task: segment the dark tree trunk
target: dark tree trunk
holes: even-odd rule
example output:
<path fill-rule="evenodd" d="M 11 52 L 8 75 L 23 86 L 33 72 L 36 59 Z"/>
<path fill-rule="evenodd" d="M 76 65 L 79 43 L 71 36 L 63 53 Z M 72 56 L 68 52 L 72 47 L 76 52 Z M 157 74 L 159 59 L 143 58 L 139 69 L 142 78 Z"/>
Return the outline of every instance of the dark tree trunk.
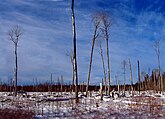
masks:
<path fill-rule="evenodd" d="M 15 88 L 14 92 L 14 96 L 17 96 L 17 84 L 18 70 L 18 60 L 17 56 L 18 58 L 17 53 L 17 44 L 15 44 L 15 72 L 14 70 L 15 74 L 14 78 L 15 76 L 14 83 L 14 88 Z"/>
<path fill-rule="evenodd" d="M 141 83 L 140 72 L 140 64 L 138 59 L 137 63 L 138 61 L 138 84 L 139 94 L 140 96 L 141 85 L 140 87 Z"/>

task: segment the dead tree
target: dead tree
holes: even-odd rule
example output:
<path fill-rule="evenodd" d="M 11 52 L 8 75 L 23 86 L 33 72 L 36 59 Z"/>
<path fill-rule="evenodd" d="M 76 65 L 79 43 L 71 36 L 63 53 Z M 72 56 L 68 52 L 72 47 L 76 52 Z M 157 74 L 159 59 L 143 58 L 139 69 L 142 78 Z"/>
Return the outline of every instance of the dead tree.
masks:
<path fill-rule="evenodd" d="M 52 93 L 53 89 L 52 91 L 53 83 L 53 74 L 51 72 L 50 81 L 51 84 L 50 85 L 50 89 L 51 95 Z"/>
<path fill-rule="evenodd" d="M 164 90 L 163 81 L 163 76 L 161 75 L 160 79 L 161 77 L 160 81 L 161 79 L 161 91 L 163 92 L 164 91 L 163 88 Z"/>
<path fill-rule="evenodd" d="M 139 60 L 137 61 L 138 65 L 138 84 L 139 94 L 140 96 L 141 85 L 140 87 L 141 82 L 140 69 L 140 65 Z"/>
<path fill-rule="evenodd" d="M 156 91 L 156 74 L 154 70 L 152 70 L 152 76 L 151 74 L 152 78 L 152 82 L 150 83 L 154 84 L 149 87 L 154 90 L 155 93 Z"/>
<path fill-rule="evenodd" d="M 86 91 L 86 96 L 88 96 L 88 90 L 90 78 L 91 71 L 92 65 L 92 61 L 94 49 L 95 43 L 96 40 L 99 35 L 99 29 L 101 20 L 100 17 L 101 16 L 95 15 L 92 20 L 94 24 L 94 34 L 92 40 L 92 44 L 90 56 L 90 60 L 88 72 L 87 82 Z"/>
<path fill-rule="evenodd" d="M 75 87 L 75 91 L 76 103 L 80 102 L 79 101 L 78 96 L 78 76 L 77 61 L 77 57 L 76 53 L 77 55 L 76 44 L 76 29 L 75 22 L 74 7 L 74 0 L 72 0 L 71 10 L 72 12 L 72 24 L 73 38 L 73 59 L 74 71 L 74 75 Z"/>
<path fill-rule="evenodd" d="M 123 65 L 123 69 L 124 81 L 124 95 L 125 93 L 125 88 L 126 76 L 125 77 L 126 73 L 126 61 L 124 59 L 122 63 Z"/>
<path fill-rule="evenodd" d="M 149 75 L 147 73 L 145 76 L 145 82 L 146 90 L 149 90 Z"/>
<path fill-rule="evenodd" d="M 108 46 L 109 38 L 109 31 L 111 24 L 112 26 L 112 21 L 108 14 L 104 13 L 102 13 L 102 20 L 103 24 L 102 29 L 105 37 L 106 43 L 106 50 L 107 58 L 107 62 L 108 72 L 107 70 L 108 76 L 108 95 L 110 95 L 110 65 L 109 50 L 109 44 Z"/>
<path fill-rule="evenodd" d="M 130 73 L 130 77 L 131 89 L 133 92 L 133 83 L 132 72 L 132 68 L 130 59 L 129 58 L 129 63 Z"/>
<path fill-rule="evenodd" d="M 62 93 L 63 91 L 63 75 L 61 75 L 61 89 L 60 89 Z"/>
<path fill-rule="evenodd" d="M 38 92 L 39 86 L 38 79 L 36 77 L 35 81 L 36 85 L 35 92 Z"/>
<path fill-rule="evenodd" d="M 19 26 L 15 26 L 9 30 L 8 33 L 9 39 L 14 43 L 14 47 L 15 61 L 14 76 L 15 81 L 14 82 L 14 96 L 17 96 L 17 86 L 18 72 L 18 53 L 17 55 L 18 49 L 18 45 L 20 38 L 21 34 L 22 36 L 22 31 L 20 27 Z"/>
<path fill-rule="evenodd" d="M 118 74 L 115 75 L 117 90 L 118 90 L 118 94 L 120 95 L 120 83 L 118 78 Z"/>
<path fill-rule="evenodd" d="M 100 51 L 99 52 L 101 56 L 102 63 L 104 75 L 104 88 L 106 95 L 107 93 L 107 79 L 105 66 L 104 59 L 102 46 L 100 41 L 99 44 L 98 43 Z"/>
<path fill-rule="evenodd" d="M 72 79 L 72 90 L 73 92 L 74 84 L 75 84 L 74 81 L 74 69 L 73 56 L 73 51 L 71 50 L 72 51 L 67 51 L 66 56 L 68 56 L 70 59 L 72 66 L 72 76 L 73 74 Z"/>
<path fill-rule="evenodd" d="M 102 81 L 100 84 L 100 92 L 101 100 L 103 100 L 103 78 Z"/>
<path fill-rule="evenodd" d="M 155 51 L 157 56 L 158 64 L 158 68 L 160 73 L 160 40 L 156 40 L 154 46 Z"/>
<path fill-rule="evenodd" d="M 158 71 L 159 69 L 158 76 L 158 81 L 159 87 L 158 85 L 159 89 L 160 91 L 161 89 L 161 81 L 162 83 L 161 79 L 163 79 L 159 77 L 161 77 L 160 74 L 161 76 L 160 71 L 160 40 L 156 40 L 154 46 L 155 51 L 157 56 L 158 66 Z"/>

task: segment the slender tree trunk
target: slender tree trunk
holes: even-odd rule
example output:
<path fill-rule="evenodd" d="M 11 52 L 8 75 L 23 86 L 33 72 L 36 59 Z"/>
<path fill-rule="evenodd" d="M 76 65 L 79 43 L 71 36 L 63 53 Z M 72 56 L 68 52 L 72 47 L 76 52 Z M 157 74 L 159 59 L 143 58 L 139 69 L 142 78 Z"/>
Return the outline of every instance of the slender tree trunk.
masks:
<path fill-rule="evenodd" d="M 100 92 L 101 100 L 103 100 L 103 78 L 102 81 L 100 84 Z"/>
<path fill-rule="evenodd" d="M 20 36 L 22 35 L 20 27 L 16 26 L 12 28 L 8 33 L 9 36 L 11 41 L 14 43 L 14 48 L 15 62 L 14 77 L 14 96 L 17 96 L 17 85 L 18 71 L 18 64 L 17 51 L 19 39 Z"/>
<path fill-rule="evenodd" d="M 104 84 L 105 88 L 106 89 L 104 89 L 107 95 L 107 86 L 106 82 L 107 84 L 106 77 L 106 73 L 104 60 L 102 48 L 101 43 L 100 45 L 100 53 L 102 61 L 103 69 L 104 74 L 104 78 L 105 86 Z"/>
<path fill-rule="evenodd" d="M 98 33 L 97 33 L 100 21 L 99 21 L 95 23 L 95 28 L 93 37 L 92 42 L 92 46 L 90 56 L 90 60 L 88 72 L 87 82 L 86 91 L 86 96 L 88 96 L 88 90 L 90 78 L 91 71 L 92 65 L 92 61 L 93 57 L 94 47 L 96 39 L 99 35 Z M 96 20 L 97 20 L 97 19 L 96 18 Z"/>
<path fill-rule="evenodd" d="M 74 77 L 74 65 L 72 61 L 72 93 L 74 90 L 74 84 L 75 86 Z"/>
<path fill-rule="evenodd" d="M 140 89 L 141 85 L 140 87 L 141 82 L 140 73 L 140 64 L 138 59 L 137 63 L 138 61 L 138 84 L 139 94 L 140 96 L 140 92 L 141 88 Z"/>
<path fill-rule="evenodd" d="M 158 64 L 159 74 L 160 72 L 160 51 L 158 46 L 158 52 L 157 56 L 158 60 Z"/>
<path fill-rule="evenodd" d="M 126 87 L 125 87 L 126 75 L 125 77 L 126 71 L 126 61 L 124 59 L 123 63 L 123 67 L 124 73 L 123 71 L 124 77 L 124 95 L 125 93 L 126 88 L 125 90 Z"/>
<path fill-rule="evenodd" d="M 107 76 L 108 82 L 108 95 L 110 95 L 110 62 L 109 58 L 110 60 L 109 55 L 109 45 L 108 44 L 109 40 L 109 36 L 108 32 L 111 25 L 112 21 L 109 16 L 108 14 L 107 16 L 106 12 L 104 15 L 104 13 L 102 14 L 103 28 L 105 36 L 106 44 L 106 50 L 107 60 L 107 64 L 108 72 L 107 70 L 108 76 L 107 74 L 108 78 Z"/>
<path fill-rule="evenodd" d="M 159 69 L 158 76 L 158 81 L 157 79 L 158 85 L 158 91 L 162 92 L 160 91 L 161 89 L 161 83 L 160 79 L 161 81 L 160 76 L 160 40 L 156 40 L 155 43 L 154 47 L 155 49 L 158 61 L 158 71 Z"/>
<path fill-rule="evenodd" d="M 74 78 L 74 69 L 73 56 L 73 51 L 69 52 L 71 53 L 67 52 L 68 53 L 67 56 L 69 56 L 72 66 L 72 84 L 71 88 L 72 92 L 74 91 L 74 87 L 75 83 Z"/>
<path fill-rule="evenodd" d="M 63 75 L 61 75 L 61 92 L 63 92 Z"/>
<path fill-rule="evenodd" d="M 162 88 L 164 93 L 164 87 L 165 83 L 164 78 L 165 80 L 164 75 L 163 73 L 162 76 Z"/>
<path fill-rule="evenodd" d="M 163 76 L 161 75 L 160 79 L 161 77 L 161 90 L 163 93 Z"/>
<path fill-rule="evenodd" d="M 161 92 L 161 77 L 160 72 L 159 70 L 158 81 L 158 86 L 159 90 L 158 88 L 160 94 Z"/>
<path fill-rule="evenodd" d="M 90 78 L 91 71 L 92 65 L 92 60 L 93 56 L 94 46 L 96 38 L 95 39 L 96 34 L 96 30 L 95 29 L 94 36 L 94 37 L 92 41 L 92 46 L 90 56 L 90 62 L 88 72 L 87 84 L 86 89 L 86 96 L 88 96 L 88 90 Z"/>
<path fill-rule="evenodd" d="M 108 72 L 108 95 L 110 95 L 110 67 L 109 54 L 109 49 L 108 40 L 109 42 L 108 37 L 108 32 L 106 28 L 105 32 L 106 34 L 106 50 L 107 58 Z"/>
<path fill-rule="evenodd" d="M 158 41 L 157 47 L 157 51 L 158 65 L 158 71 L 159 69 L 158 74 L 158 89 L 160 94 L 161 92 L 161 80 L 160 67 L 160 41 Z"/>
<path fill-rule="evenodd" d="M 51 74 L 50 80 L 51 82 L 51 88 L 50 89 L 52 95 L 52 84 L 53 80 L 52 82 L 53 78 L 52 73 Z"/>
<path fill-rule="evenodd" d="M 74 68 L 73 57 L 73 52 L 71 52 L 72 54 L 67 53 L 69 54 L 67 55 L 71 58 L 70 59 L 72 66 L 72 89 L 71 89 L 73 93 L 74 89 L 75 82 L 74 79 Z"/>
<path fill-rule="evenodd" d="M 78 81 L 77 66 L 76 51 L 76 30 L 75 23 L 74 8 L 74 0 L 72 0 L 72 4 L 71 8 L 72 12 L 72 27 L 73 35 L 74 39 L 73 37 L 74 49 L 73 53 L 74 51 L 73 57 L 74 71 L 74 75 L 75 85 L 75 89 L 76 103 L 80 102 L 79 101 L 78 96 Z"/>
<path fill-rule="evenodd" d="M 119 82 L 118 75 L 115 76 L 116 82 L 118 93 L 120 96 L 120 87 Z"/>
<path fill-rule="evenodd" d="M 153 89 L 155 93 L 156 91 L 156 76 L 154 71 L 152 71 L 152 75 L 153 83 Z M 151 87 L 152 89 L 152 86 Z"/>
<path fill-rule="evenodd" d="M 17 81 L 18 69 L 18 65 L 17 52 L 17 44 L 15 44 L 15 80 L 14 84 L 15 90 L 14 91 L 14 95 L 17 96 Z"/>
<path fill-rule="evenodd" d="M 129 62 L 130 72 L 130 77 L 131 89 L 133 92 L 133 83 L 132 72 L 132 68 L 130 59 L 129 58 Z"/>

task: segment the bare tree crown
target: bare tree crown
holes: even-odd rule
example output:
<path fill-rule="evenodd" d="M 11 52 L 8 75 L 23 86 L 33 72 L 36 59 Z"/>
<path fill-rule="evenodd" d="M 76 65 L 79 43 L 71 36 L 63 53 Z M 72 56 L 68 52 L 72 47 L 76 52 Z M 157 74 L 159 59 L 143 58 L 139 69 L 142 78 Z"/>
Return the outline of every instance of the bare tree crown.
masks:
<path fill-rule="evenodd" d="M 108 33 L 109 30 L 112 24 L 112 17 L 108 13 L 101 13 L 101 19 L 102 19 L 102 23 L 103 25 L 102 25 L 102 29 L 104 34 L 105 33 L 105 34 Z M 109 35 L 109 34 L 106 34 Z M 106 33 L 105 32 L 106 32 Z"/>
<path fill-rule="evenodd" d="M 9 40 L 11 40 L 16 46 L 18 44 L 19 38 L 22 34 L 22 30 L 20 26 L 19 28 L 18 24 L 17 26 L 15 26 L 8 31 Z"/>
<path fill-rule="evenodd" d="M 154 51 L 155 50 L 157 55 L 160 55 L 160 40 L 156 40 L 153 47 L 154 47 Z"/>

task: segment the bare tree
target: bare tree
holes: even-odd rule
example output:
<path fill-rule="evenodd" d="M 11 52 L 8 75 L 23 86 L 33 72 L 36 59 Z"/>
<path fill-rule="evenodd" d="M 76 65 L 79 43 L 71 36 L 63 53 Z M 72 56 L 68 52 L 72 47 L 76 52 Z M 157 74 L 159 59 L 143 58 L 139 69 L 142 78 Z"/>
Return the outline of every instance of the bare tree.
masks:
<path fill-rule="evenodd" d="M 160 72 L 160 40 L 156 40 L 154 45 L 154 49 L 156 53 L 158 62 L 158 68 Z"/>
<path fill-rule="evenodd" d="M 74 43 L 73 48 L 73 58 L 74 72 L 74 81 L 76 82 L 75 85 L 75 89 L 76 103 L 80 102 L 79 101 L 78 96 L 78 75 L 77 64 L 77 60 L 76 56 L 77 58 L 76 54 L 77 50 L 76 49 L 76 29 L 75 22 L 74 7 L 74 0 L 72 0 L 71 10 L 72 12 L 72 24 L 73 38 L 73 45 Z"/>
<path fill-rule="evenodd" d="M 141 85 L 140 87 L 141 82 L 140 69 L 140 65 L 139 60 L 137 61 L 138 65 L 138 82 L 139 94 L 140 96 Z"/>
<path fill-rule="evenodd" d="M 20 38 L 20 37 L 22 34 L 22 30 L 19 26 L 15 26 L 9 30 L 7 35 L 8 35 L 10 40 L 14 43 L 14 47 L 15 61 L 14 76 L 15 81 L 14 82 L 14 94 L 16 97 L 17 93 L 17 86 L 18 72 L 18 53 L 17 55 L 18 49 L 18 45 Z"/>
<path fill-rule="evenodd" d="M 101 100 L 103 100 L 103 78 L 102 81 L 100 84 L 100 92 Z"/>
<path fill-rule="evenodd" d="M 53 89 L 52 91 L 53 87 L 52 89 L 53 85 L 53 74 L 51 72 L 50 81 L 50 91 L 52 95 L 52 93 Z"/>
<path fill-rule="evenodd" d="M 63 78 L 64 80 L 63 75 L 61 75 L 61 89 L 60 90 L 62 95 L 63 89 Z"/>
<path fill-rule="evenodd" d="M 129 58 L 129 63 L 130 73 L 130 77 L 131 89 L 133 92 L 133 83 L 132 72 L 132 68 L 130 59 Z"/>
<path fill-rule="evenodd" d="M 161 82 L 162 82 L 161 79 L 163 79 L 159 77 L 161 77 L 160 74 L 160 40 L 156 40 L 154 45 L 154 49 L 156 53 L 157 57 L 158 65 L 158 69 L 159 71 L 158 76 L 159 90 L 161 90 L 161 85 L 162 87 Z"/>
<path fill-rule="evenodd" d="M 109 16 L 108 14 L 104 13 L 102 13 L 102 19 L 103 25 L 102 29 L 106 40 L 106 49 L 107 59 L 108 73 L 107 71 L 108 75 L 108 95 L 110 95 L 110 61 L 109 58 L 110 60 L 109 55 L 109 44 L 108 46 L 109 38 L 109 31 L 110 27 L 112 24 L 112 20 Z"/>
<path fill-rule="evenodd" d="M 72 50 L 68 51 L 67 49 L 66 56 L 68 56 L 69 57 L 72 65 L 72 76 L 73 74 L 72 79 L 72 90 L 73 92 L 74 82 L 74 69 L 73 56 L 73 51 Z"/>
<path fill-rule="evenodd" d="M 125 93 L 125 87 L 126 75 L 125 77 L 126 73 L 126 63 L 127 63 L 124 59 L 122 63 L 123 65 L 123 69 L 124 81 L 124 95 Z"/>
<path fill-rule="evenodd" d="M 120 83 L 118 77 L 118 72 L 115 76 L 117 89 L 118 89 L 118 93 L 120 96 Z"/>
<path fill-rule="evenodd" d="M 163 92 L 164 87 L 163 86 L 163 76 L 161 74 L 160 78 L 161 84 L 161 91 Z"/>
<path fill-rule="evenodd" d="M 94 49 L 95 42 L 97 38 L 99 35 L 99 29 L 101 20 L 99 15 L 95 14 L 97 15 L 94 15 L 92 20 L 94 24 L 94 34 L 92 40 L 92 44 L 90 56 L 90 60 L 88 72 L 87 82 L 86 91 L 86 96 L 88 96 L 88 90 L 90 78 L 91 71 L 92 65 L 92 61 Z"/>
<path fill-rule="evenodd" d="M 100 52 L 99 52 L 101 56 L 102 63 L 104 76 L 104 82 L 105 86 L 104 84 L 105 88 L 106 89 L 104 89 L 107 95 L 107 86 L 106 82 L 107 84 L 106 76 L 106 72 L 104 60 L 103 52 L 101 43 L 99 43 L 99 46 Z"/>

